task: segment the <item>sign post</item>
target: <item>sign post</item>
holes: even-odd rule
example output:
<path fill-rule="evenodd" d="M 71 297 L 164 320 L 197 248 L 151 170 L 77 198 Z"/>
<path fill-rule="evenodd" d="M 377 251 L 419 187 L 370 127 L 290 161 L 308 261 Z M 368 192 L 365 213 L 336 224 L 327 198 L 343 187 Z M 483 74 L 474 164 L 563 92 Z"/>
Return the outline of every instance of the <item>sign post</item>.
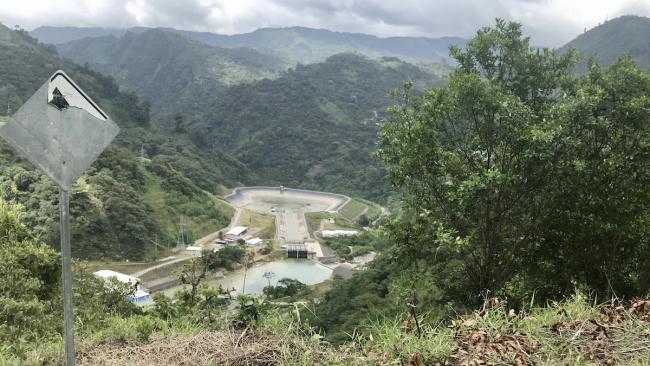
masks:
<path fill-rule="evenodd" d="M 62 270 L 66 365 L 71 366 L 75 363 L 73 302 L 72 281 L 72 264 L 69 219 L 69 191 L 74 183 L 110 143 L 119 132 L 117 125 L 62 71 L 56 71 L 5 124 L 0 126 L 0 135 L 25 158 L 59 185 L 60 239 L 62 259 Z"/>

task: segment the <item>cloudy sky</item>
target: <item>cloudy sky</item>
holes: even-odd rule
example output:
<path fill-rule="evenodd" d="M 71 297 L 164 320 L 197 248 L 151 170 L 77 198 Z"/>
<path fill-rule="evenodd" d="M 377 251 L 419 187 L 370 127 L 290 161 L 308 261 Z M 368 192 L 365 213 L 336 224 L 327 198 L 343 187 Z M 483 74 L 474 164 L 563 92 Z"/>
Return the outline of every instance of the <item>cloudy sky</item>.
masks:
<path fill-rule="evenodd" d="M 0 0 L 0 22 L 10 26 L 17 25 L 29 30 L 41 25 L 75 26 L 127 27 L 136 25 L 147 26 L 162 26 L 229 34 L 249 32 L 261 27 L 302 26 L 373 34 L 379 36 L 427 36 L 431 37 L 450 36 L 470 37 L 478 27 L 490 25 L 496 17 L 520 21 L 536 45 L 553 47 L 562 45 L 582 32 L 616 16 L 630 14 L 650 16 L 650 0 L 53 0 Z"/>

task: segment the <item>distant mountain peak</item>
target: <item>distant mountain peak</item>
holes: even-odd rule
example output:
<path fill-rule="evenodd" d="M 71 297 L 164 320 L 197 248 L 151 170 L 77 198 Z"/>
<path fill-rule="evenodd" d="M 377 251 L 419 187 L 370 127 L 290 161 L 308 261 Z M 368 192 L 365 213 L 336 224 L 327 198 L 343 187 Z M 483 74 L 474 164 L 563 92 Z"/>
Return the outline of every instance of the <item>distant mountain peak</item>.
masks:
<path fill-rule="evenodd" d="M 431 38 L 423 37 L 382 37 L 360 33 L 342 32 L 297 26 L 290 27 L 273 27 L 261 28 L 249 33 L 230 35 L 180 30 L 169 28 L 151 28 L 137 27 L 126 29 L 99 28 L 51 27 L 40 27 L 31 32 L 32 36 L 45 43 L 61 44 L 85 38 L 111 35 L 119 38 L 128 32 L 139 33 L 153 31 L 174 33 L 207 45 L 223 47 L 245 47 L 272 50 L 292 63 L 311 63 L 321 61 L 333 54 L 344 52 L 359 52 L 375 58 L 386 56 L 393 56 L 410 62 L 440 62 L 447 58 L 449 45 L 464 46 L 466 39 L 454 37 Z"/>

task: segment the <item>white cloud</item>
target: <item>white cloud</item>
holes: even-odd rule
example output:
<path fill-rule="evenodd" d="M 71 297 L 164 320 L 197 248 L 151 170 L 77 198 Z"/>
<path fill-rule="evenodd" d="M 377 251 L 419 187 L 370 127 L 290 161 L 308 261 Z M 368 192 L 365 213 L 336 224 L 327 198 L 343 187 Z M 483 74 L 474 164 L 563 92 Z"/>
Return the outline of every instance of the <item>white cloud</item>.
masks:
<path fill-rule="evenodd" d="M 535 45 L 560 46 L 582 32 L 610 18 L 625 14 L 650 16 L 650 0 L 442 0 L 91 0 L 0 0 L 0 21 L 10 26 L 17 24 L 29 29 L 42 25 L 97 26 L 104 27 L 159 26 L 233 34 L 247 32 L 263 27 L 298 26 L 325 28 L 333 30 L 368 33 L 383 36 L 403 35 L 436 37 L 451 36 L 471 37 L 478 27 L 491 25 L 496 17 L 522 22 Z"/>

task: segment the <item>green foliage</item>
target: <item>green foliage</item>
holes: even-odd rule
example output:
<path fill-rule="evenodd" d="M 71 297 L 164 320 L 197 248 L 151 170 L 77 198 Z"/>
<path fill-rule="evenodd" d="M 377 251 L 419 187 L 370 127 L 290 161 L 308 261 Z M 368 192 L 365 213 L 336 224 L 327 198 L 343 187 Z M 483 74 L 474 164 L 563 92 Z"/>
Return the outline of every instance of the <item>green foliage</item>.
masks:
<path fill-rule="evenodd" d="M 387 237 L 382 232 L 362 232 L 358 235 L 343 237 L 329 238 L 325 239 L 325 244 L 334 250 L 338 256 L 350 260 L 354 257 L 368 253 L 372 251 L 382 251 L 390 247 L 391 245 Z"/>
<path fill-rule="evenodd" d="M 105 319 L 103 328 L 93 334 L 89 339 L 90 342 L 95 344 L 108 343 L 121 343 L 123 344 L 131 342 L 147 342 L 154 332 L 166 330 L 165 323 L 159 319 L 150 316 L 142 315 L 128 317 L 110 317 Z"/>
<path fill-rule="evenodd" d="M 261 318 L 269 312 L 270 308 L 270 304 L 262 297 L 256 297 L 244 294 L 237 297 L 237 303 L 239 307 L 239 311 L 236 318 L 246 326 L 255 326 L 259 322 Z"/>
<path fill-rule="evenodd" d="M 227 86 L 272 77 L 285 68 L 284 62 L 272 54 L 250 49 L 228 49 L 206 46 L 176 34 L 160 29 L 151 29 L 143 32 L 128 32 L 120 37 L 110 36 L 79 40 L 56 46 L 63 57 L 69 58 L 80 64 L 87 64 L 93 69 L 105 74 L 113 76 L 120 85 L 141 95 L 145 95 L 152 104 L 155 116 L 163 118 L 166 125 L 174 124 L 177 132 L 181 132 L 183 127 L 177 119 L 192 120 L 198 111 L 210 106 L 212 99 L 205 96 L 219 95 Z M 199 140 L 203 136 L 195 135 Z M 198 145 L 205 145 L 204 140 Z"/>
<path fill-rule="evenodd" d="M 3 61 L 0 67 L 0 104 L 9 107 L 13 113 L 56 69 L 64 69 L 121 127 L 120 134 L 73 188 L 71 197 L 73 256 L 81 258 L 120 259 L 149 259 L 153 239 L 164 242 L 175 241 L 179 215 L 184 217 L 190 237 L 199 237 L 228 224 L 232 210 L 212 195 L 222 193 L 224 185 L 235 186 L 251 177 L 250 172 L 242 165 L 216 149 L 198 148 L 187 135 L 158 130 L 149 126 L 149 106 L 131 94 L 121 92 L 111 78 L 57 57 L 51 49 L 38 43 L 23 32 L 17 32 L 0 25 L 0 57 Z M 19 158 L 9 146 L 0 142 L 0 187 L 3 192 L 3 198 L 17 201 L 25 207 L 25 221 L 44 242 L 57 246 L 59 238 L 58 228 L 57 187 L 25 161 Z"/>
<path fill-rule="evenodd" d="M 150 30 L 140 33 L 128 33 L 121 37 L 107 37 L 79 40 L 59 47 L 62 53 L 81 63 L 86 62 L 94 69 L 112 75 L 119 83 L 152 103 L 160 124 L 178 132 L 185 131 L 193 144 L 207 150 L 222 149 L 227 152 L 256 174 L 254 180 L 265 185 L 282 185 L 347 193 L 377 200 L 383 200 L 390 190 L 382 166 L 369 155 L 375 148 L 377 124 L 385 117 L 384 109 L 389 103 L 385 93 L 408 79 L 413 80 L 421 89 L 442 81 L 441 77 L 421 68 L 393 59 L 374 61 L 352 54 L 334 55 L 321 63 L 305 66 L 300 64 L 286 72 L 276 58 L 253 50 L 208 47 L 162 30 Z M 216 179 L 195 177 L 183 170 L 185 175 L 204 189 L 211 190 L 198 181 L 212 182 Z M 242 78 L 221 74 L 236 74 L 246 69 Z M 247 169 L 234 169 L 234 175 Z"/>
<path fill-rule="evenodd" d="M 3 345 L 3 352 L 22 358 L 42 341 L 59 339 L 62 331 L 62 308 L 60 255 L 49 246 L 37 243 L 34 236 L 21 221 L 23 216 L 19 206 L 0 199 L 0 262 L 0 320 L 0 341 Z M 128 316 L 137 313 L 137 309 L 125 299 L 126 289 L 118 286 L 107 287 L 104 281 L 98 278 L 88 271 L 85 266 L 74 264 L 74 299 L 75 313 L 78 324 L 77 331 L 83 333 L 100 327 L 105 316 Z"/>
<path fill-rule="evenodd" d="M 278 281 L 277 285 L 273 286 L 268 286 L 264 287 L 263 291 L 264 295 L 265 295 L 271 299 L 276 299 L 288 297 L 301 297 L 308 296 L 311 290 L 303 283 L 297 280 L 289 278 L 283 278 Z"/>
<path fill-rule="evenodd" d="M 565 45 L 559 50 L 564 51 L 571 49 L 575 49 L 581 54 L 582 58 L 576 67 L 579 72 L 584 73 L 588 70 L 589 60 L 593 58 L 604 65 L 611 65 L 621 56 L 627 54 L 633 57 L 639 67 L 650 72 L 650 46 L 647 41 L 647 35 L 650 30 L 650 19 L 646 17 L 630 15 L 625 15 L 607 21 L 587 31 Z"/>
<path fill-rule="evenodd" d="M 635 67 L 630 59 L 624 58 L 608 69 L 592 67 L 588 75 L 578 79 L 571 77 L 576 57 L 570 52 L 559 56 L 550 51 L 531 48 L 527 38 L 522 37 L 520 24 L 498 21 L 496 27 L 481 29 L 465 50 L 452 49 L 452 55 L 459 61 L 459 69 L 451 75 L 447 86 L 431 90 L 422 96 L 414 95 L 408 89 L 396 95 L 398 102 L 391 110 L 391 119 L 381 127 L 379 156 L 385 163 L 393 184 L 403 190 L 404 216 L 392 224 L 392 236 L 399 246 L 405 265 L 422 271 L 435 266 L 460 266 L 463 273 L 452 282 L 442 276 L 456 272 L 450 267 L 434 274 L 436 285 L 446 287 L 444 293 L 458 304 L 475 304 L 479 293 L 499 293 L 519 300 L 532 297 L 541 302 L 568 294 L 576 286 L 586 286 L 605 296 L 611 292 L 632 297 L 648 290 L 641 264 L 649 254 L 646 226 L 649 172 L 648 97 L 650 76 Z"/>

